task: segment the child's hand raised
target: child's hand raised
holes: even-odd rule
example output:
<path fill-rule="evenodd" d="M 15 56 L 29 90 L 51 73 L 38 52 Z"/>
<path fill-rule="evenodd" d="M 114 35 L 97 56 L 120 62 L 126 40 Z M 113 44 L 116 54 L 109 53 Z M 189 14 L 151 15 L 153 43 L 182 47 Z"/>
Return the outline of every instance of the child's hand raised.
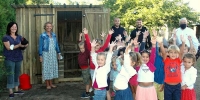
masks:
<path fill-rule="evenodd" d="M 114 30 L 112 29 L 110 29 L 109 32 L 110 35 L 114 33 Z"/>
<path fill-rule="evenodd" d="M 119 40 L 119 36 L 116 36 L 115 39 L 117 42 Z"/>
<path fill-rule="evenodd" d="M 143 38 L 146 39 L 147 37 L 148 35 L 149 37 L 149 32 L 145 30 L 145 32 L 143 34 Z"/>
<path fill-rule="evenodd" d="M 185 39 L 183 35 L 180 35 L 180 38 L 182 42 L 185 42 Z"/>
<path fill-rule="evenodd" d="M 158 43 L 163 43 L 163 37 L 157 37 L 156 39 Z"/>
<path fill-rule="evenodd" d="M 128 54 L 129 52 L 130 49 L 131 51 L 131 45 L 132 47 L 131 43 L 128 43 L 127 48 L 126 46 L 125 54 Z"/>
<path fill-rule="evenodd" d="M 157 37 L 152 37 L 151 40 L 152 45 L 155 46 L 156 46 L 157 39 L 155 38 Z"/>
<path fill-rule="evenodd" d="M 112 48 L 117 45 L 116 41 L 112 41 L 110 45 L 109 44 L 110 48 Z"/>
<path fill-rule="evenodd" d="M 123 31 L 124 36 L 128 37 L 126 36 L 128 36 L 127 31 Z"/>
<path fill-rule="evenodd" d="M 91 42 L 91 47 L 94 47 L 98 44 L 96 42 L 98 41 L 94 40 Z"/>
<path fill-rule="evenodd" d="M 99 35 L 103 38 L 107 35 L 105 34 L 107 33 L 103 32 Z"/>
<path fill-rule="evenodd" d="M 192 40 L 191 36 L 188 36 L 188 40 L 191 41 L 192 41 Z"/>
<path fill-rule="evenodd" d="M 121 41 L 122 37 L 120 33 L 118 36 L 118 40 Z"/>
<path fill-rule="evenodd" d="M 137 38 L 135 38 L 130 42 L 133 43 L 136 48 L 138 46 L 140 42 L 139 43 Z"/>
<path fill-rule="evenodd" d="M 85 28 L 84 27 L 83 32 L 84 34 L 88 34 L 88 30 Z"/>
<path fill-rule="evenodd" d="M 136 34 L 136 36 L 139 36 L 141 33 L 141 31 L 137 31 Z"/>
<path fill-rule="evenodd" d="M 157 37 L 157 32 L 154 28 L 152 31 L 154 37 Z"/>

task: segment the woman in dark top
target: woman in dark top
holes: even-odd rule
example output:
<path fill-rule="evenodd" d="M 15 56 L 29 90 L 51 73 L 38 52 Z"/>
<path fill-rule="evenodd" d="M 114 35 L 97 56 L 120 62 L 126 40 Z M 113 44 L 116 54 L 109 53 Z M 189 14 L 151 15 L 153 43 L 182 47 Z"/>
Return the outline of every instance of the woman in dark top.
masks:
<path fill-rule="evenodd" d="M 7 26 L 7 30 L 6 34 L 3 38 L 2 40 L 4 45 L 3 52 L 4 58 L 5 56 L 5 61 L 4 61 L 7 72 L 8 73 L 7 78 L 7 87 L 9 90 L 9 96 L 10 98 L 14 97 L 14 94 L 23 94 L 23 92 L 19 91 L 18 87 L 19 85 L 19 77 L 20 73 L 21 63 L 23 59 L 22 50 L 21 51 L 20 47 L 26 47 L 29 45 L 22 45 L 21 42 L 22 37 L 21 36 L 17 34 L 18 30 L 18 28 L 17 23 L 13 22 L 10 22 Z M 15 92 L 13 92 L 13 88 L 15 88 Z"/>

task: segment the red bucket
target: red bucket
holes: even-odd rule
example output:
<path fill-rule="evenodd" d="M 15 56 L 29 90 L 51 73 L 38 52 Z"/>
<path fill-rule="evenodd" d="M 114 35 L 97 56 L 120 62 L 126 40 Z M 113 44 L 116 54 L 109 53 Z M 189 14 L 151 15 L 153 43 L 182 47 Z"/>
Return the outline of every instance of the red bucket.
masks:
<path fill-rule="evenodd" d="M 27 74 L 22 74 L 19 78 L 20 85 L 19 88 L 21 88 L 23 90 L 27 90 L 31 89 L 32 85 L 31 87 L 30 80 L 30 76 Z"/>

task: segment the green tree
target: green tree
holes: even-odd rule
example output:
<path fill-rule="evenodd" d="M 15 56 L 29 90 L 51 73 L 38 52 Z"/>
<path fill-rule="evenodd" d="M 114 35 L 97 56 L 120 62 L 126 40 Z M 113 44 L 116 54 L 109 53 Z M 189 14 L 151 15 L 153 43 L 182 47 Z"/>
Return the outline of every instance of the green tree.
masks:
<path fill-rule="evenodd" d="M 3 36 L 5 35 L 6 31 L 7 24 L 11 21 L 15 21 L 15 10 L 9 5 L 15 2 L 13 1 L 15 0 L 0 0 L 0 10 L 1 8 L 0 13 L 0 34 L 1 32 L 0 37 L 2 39 Z M 3 44 L 2 41 L 0 43 L 0 52 L 2 53 Z"/>
<path fill-rule="evenodd" d="M 49 4 L 53 3 L 53 0 L 26 0 L 26 4 L 29 4 L 27 5 L 32 4 Z"/>
<path fill-rule="evenodd" d="M 179 19 L 183 17 L 186 17 L 188 20 L 190 25 L 193 23 L 197 22 L 197 14 L 194 12 L 192 12 L 190 7 L 188 7 L 188 4 L 181 3 L 181 0 L 104 0 L 104 6 L 110 8 L 111 10 L 111 21 L 115 18 L 113 17 L 117 17 L 121 18 L 121 24 L 128 30 L 131 25 L 135 25 L 136 20 L 139 18 L 143 19 L 143 23 L 148 27 L 150 28 L 155 27 L 160 27 L 166 24 L 170 27 L 177 27 L 179 22 Z"/>

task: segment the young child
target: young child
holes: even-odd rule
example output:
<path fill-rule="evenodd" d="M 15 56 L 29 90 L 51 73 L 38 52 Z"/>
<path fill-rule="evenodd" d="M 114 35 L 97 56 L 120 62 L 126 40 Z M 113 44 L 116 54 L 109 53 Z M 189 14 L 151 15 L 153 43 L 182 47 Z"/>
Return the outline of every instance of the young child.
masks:
<path fill-rule="evenodd" d="M 156 68 L 155 72 L 154 73 L 154 86 L 156 90 L 158 100 L 164 100 L 164 93 L 165 92 L 161 91 L 161 88 L 164 83 L 164 64 L 161 51 L 160 50 L 158 46 L 158 43 L 156 43 L 156 55 L 154 65 Z M 157 31 L 155 30 L 153 30 L 153 34 L 156 36 L 157 35 Z M 167 51 L 167 46 L 164 45 L 165 50 Z M 164 38 L 163 41 L 164 43 Z"/>
<path fill-rule="evenodd" d="M 132 92 L 133 98 L 137 97 L 136 96 L 136 92 L 138 84 L 137 79 L 138 75 L 137 74 L 132 77 L 131 78 L 129 81 Z M 146 42 L 145 44 L 146 40 L 146 39 L 149 34 L 148 30 L 147 32 L 146 30 L 143 34 L 143 40 L 140 46 L 140 47 L 139 51 L 144 51 L 142 50 L 145 49 Z M 133 53 L 135 51 L 139 52 L 138 51 L 139 50 L 134 50 L 137 48 L 138 49 L 138 47 L 137 46 L 139 45 L 135 45 L 134 45 L 134 41 L 131 40 L 132 44 L 131 42 L 132 46 L 133 44 L 132 49 Z M 139 71 L 140 67 L 141 64 L 134 66 L 134 68 L 136 71 L 137 73 Z M 135 42 L 138 40 L 138 35 L 137 34 L 135 40 L 134 38 Z"/>
<path fill-rule="evenodd" d="M 106 40 L 103 46 L 101 46 L 101 42 L 103 41 L 96 41 L 98 42 L 96 46 L 95 47 L 95 51 L 96 53 L 103 52 L 104 52 L 104 51 L 108 46 L 110 42 L 111 35 L 113 34 L 113 30 L 110 30 Z M 85 36 L 87 47 L 89 50 L 90 52 L 91 50 L 91 46 L 90 39 L 88 34 L 88 30 L 85 28 L 84 27 L 83 32 L 85 35 Z M 93 78 L 94 70 L 95 70 L 95 66 L 92 61 L 91 56 L 90 59 L 90 70 L 91 78 Z"/>
<path fill-rule="evenodd" d="M 130 78 L 136 74 L 136 72 L 134 68 L 132 67 L 134 66 L 139 62 L 141 62 L 139 57 L 140 57 L 140 54 L 138 53 L 131 52 L 129 53 L 130 48 L 131 50 L 131 44 L 129 44 L 126 48 L 124 56 L 124 63 L 120 70 L 118 75 L 117 75 L 115 80 L 114 83 L 114 88 L 116 92 L 114 99 L 115 100 L 133 100 L 133 96 L 130 95 L 132 95 L 131 90 L 128 85 L 128 82 Z"/>
<path fill-rule="evenodd" d="M 188 53 L 184 55 L 183 60 L 183 65 L 181 66 L 182 80 L 181 87 L 182 85 L 181 90 L 182 88 L 181 95 L 181 100 L 196 100 L 196 94 L 194 88 L 194 84 L 196 80 L 197 74 L 197 69 L 193 67 L 194 64 L 196 60 L 194 55 L 189 53 Z"/>
<path fill-rule="evenodd" d="M 111 65 L 111 69 L 110 76 L 112 76 L 112 81 L 111 79 L 112 83 L 112 90 L 115 92 L 114 87 L 114 83 L 116 78 L 120 71 L 123 64 L 123 63 L 122 59 L 117 57 L 118 56 L 113 56 L 112 58 Z M 113 96 L 116 94 L 114 93 L 112 93 L 112 97 Z"/>
<path fill-rule="evenodd" d="M 164 100 L 180 100 L 181 98 L 181 68 L 180 69 L 181 61 L 182 57 L 183 57 L 185 45 L 185 40 L 183 36 L 181 35 L 182 46 L 180 50 L 176 45 L 171 45 L 168 49 L 168 51 L 169 57 L 167 57 L 164 47 L 163 48 L 162 38 L 159 38 L 158 41 L 159 42 L 161 51 L 163 56 L 164 64 L 165 79 L 164 82 L 165 82 L 164 85 Z M 176 56 L 179 55 L 179 57 Z"/>
<path fill-rule="evenodd" d="M 152 45 L 151 54 L 146 50 L 142 51 L 141 54 L 143 62 L 143 63 L 140 67 L 139 71 L 138 72 L 138 76 L 137 80 L 138 82 L 138 86 L 136 92 L 136 100 L 157 100 L 157 96 L 155 88 L 153 84 L 154 80 L 154 73 L 155 69 L 156 69 L 154 65 L 156 54 L 156 35 L 151 41 Z M 137 40 L 134 40 L 134 45 L 135 45 L 137 49 L 138 47 L 137 44 L 138 46 Z M 142 40 L 145 41 L 147 40 Z"/>
<path fill-rule="evenodd" d="M 88 61 L 89 61 L 90 54 L 89 50 L 88 50 L 86 45 L 82 39 L 83 33 L 80 33 L 79 40 L 79 44 L 78 44 L 80 51 L 80 53 L 78 55 L 78 63 L 82 71 L 82 73 L 83 81 L 86 86 L 86 92 L 82 94 L 81 98 L 89 98 L 89 94 L 90 82 L 90 70 L 88 65 L 89 65 Z"/>
<path fill-rule="evenodd" d="M 94 94 L 95 94 L 93 99 L 96 100 L 105 100 L 106 98 L 106 87 L 108 86 L 107 82 L 107 78 L 108 74 L 110 71 L 110 67 L 111 59 L 113 52 L 112 50 L 113 48 L 116 44 L 112 42 L 110 45 L 109 51 L 106 57 L 106 53 L 102 52 L 97 54 L 96 52 L 95 54 L 95 49 L 96 45 L 98 45 L 94 39 L 93 42 L 91 44 L 91 55 L 92 61 L 95 66 L 94 74 L 92 80 L 92 85 L 95 90 L 94 89 Z"/>

